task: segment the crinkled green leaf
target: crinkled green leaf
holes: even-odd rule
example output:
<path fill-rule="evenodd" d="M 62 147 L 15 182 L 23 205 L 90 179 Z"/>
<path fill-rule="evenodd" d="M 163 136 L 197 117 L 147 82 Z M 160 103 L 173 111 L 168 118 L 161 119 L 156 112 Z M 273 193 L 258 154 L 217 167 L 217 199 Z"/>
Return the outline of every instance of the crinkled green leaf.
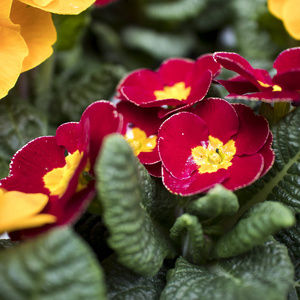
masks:
<path fill-rule="evenodd" d="M 187 208 L 187 213 L 197 216 L 200 220 L 205 220 L 217 218 L 220 219 L 223 217 L 230 216 L 237 212 L 239 207 L 237 196 L 232 192 L 226 189 L 221 185 L 217 185 L 212 189 L 204 196 L 196 200 L 190 202 Z"/>
<path fill-rule="evenodd" d="M 127 46 L 134 49 L 138 49 L 144 51 L 149 54 L 155 58 L 160 60 L 165 59 L 171 57 L 177 57 L 186 56 L 193 46 L 194 42 L 194 37 L 187 32 L 183 34 L 161 33 L 150 29 L 135 27 L 127 27 L 123 32 L 123 39 Z"/>
<path fill-rule="evenodd" d="M 39 299 L 44 300 L 56 300 L 97 299 L 105 299 L 105 286 L 102 272 L 95 257 L 85 244 L 68 228 L 65 228 L 52 231 L 30 241 L 7 250 L 0 252 L 0 299 L 5 300 Z"/>
<path fill-rule="evenodd" d="M 167 1 L 155 3 L 149 3 L 145 8 L 145 13 L 149 18 L 157 20 L 172 20 L 181 21 L 185 20 L 189 18 L 196 17 L 199 13 L 206 5 L 208 1 L 206 0 L 178 0 L 171 2 L 167 2 Z"/>
<path fill-rule="evenodd" d="M 122 136 L 115 134 L 105 138 L 96 168 L 96 172 L 98 180 L 97 187 L 104 210 L 103 215 L 103 220 L 110 233 L 108 241 L 109 245 L 117 252 L 118 256 L 119 262 L 135 272 L 145 276 L 153 276 L 161 267 L 165 257 L 171 254 L 172 250 L 168 242 L 154 224 L 144 209 L 141 204 L 143 195 L 141 191 L 141 184 L 139 181 L 138 159 L 133 155 L 131 147 Z"/>
<path fill-rule="evenodd" d="M 150 176 L 148 172 L 142 164 L 138 164 L 139 174 L 139 178 L 141 185 L 142 199 L 142 203 L 148 215 L 154 220 L 166 227 L 169 228 L 173 225 L 176 219 L 178 207 L 177 206 L 180 199 L 176 195 L 172 194 L 165 188 L 160 179 L 154 178 Z"/>
<path fill-rule="evenodd" d="M 170 231 L 170 238 L 177 244 L 182 247 L 182 256 L 186 258 L 193 263 L 198 264 L 204 261 L 206 257 L 205 248 L 205 239 L 202 228 L 201 224 L 198 220 L 196 216 L 192 216 L 188 214 L 184 214 L 178 217 L 174 225 Z"/>
<path fill-rule="evenodd" d="M 166 284 L 166 278 L 167 267 L 163 265 L 161 269 L 152 277 L 144 277 L 133 272 L 124 266 L 118 263 L 115 255 L 113 255 L 101 263 L 105 271 L 108 293 L 108 299 L 116 300 L 133 299 L 140 299 L 155 300 L 159 299 L 160 295 Z"/>
<path fill-rule="evenodd" d="M 214 252 L 215 256 L 223 258 L 230 257 L 243 253 L 250 250 L 255 246 L 260 245 L 266 241 L 269 236 L 279 231 L 280 229 L 293 226 L 296 220 L 292 211 L 279 202 L 266 201 L 255 205 L 242 217 L 232 230 L 220 238 L 215 247 Z"/>
<path fill-rule="evenodd" d="M 251 204 L 253 202 L 260 202 L 266 200 L 278 201 L 284 204 L 290 208 L 296 213 L 300 213 L 300 196 L 299 192 L 300 188 L 300 106 L 291 112 L 274 126 L 272 128 L 273 135 L 274 139 L 272 148 L 274 149 L 276 158 L 274 165 L 267 175 L 253 184 L 246 188 L 237 192 L 239 199 L 243 202 L 249 202 L 246 206 Z"/>
<path fill-rule="evenodd" d="M 14 246 L 19 244 L 19 242 L 13 241 L 9 239 L 0 239 L 0 250 L 7 249 Z"/>
<path fill-rule="evenodd" d="M 175 268 L 168 273 L 167 280 L 167 285 L 164 290 L 160 299 L 163 300 L 199 299 L 204 300 L 256 300 L 260 299 L 269 300 L 285 300 L 293 282 L 293 275 L 294 271 L 285 246 L 273 241 L 269 241 L 265 245 L 258 247 L 247 253 L 233 258 L 220 260 L 216 262 L 203 266 L 192 265 L 182 258 L 178 258 Z"/>
<path fill-rule="evenodd" d="M 14 153 L 18 150 L 25 144 L 31 140 L 42 135 L 47 135 L 47 117 L 38 111 L 23 99 L 14 99 L 7 97 L 0 102 L 0 159 L 2 159 L 9 162 Z M 5 175 L 7 169 L 4 167 L 1 175 Z"/>

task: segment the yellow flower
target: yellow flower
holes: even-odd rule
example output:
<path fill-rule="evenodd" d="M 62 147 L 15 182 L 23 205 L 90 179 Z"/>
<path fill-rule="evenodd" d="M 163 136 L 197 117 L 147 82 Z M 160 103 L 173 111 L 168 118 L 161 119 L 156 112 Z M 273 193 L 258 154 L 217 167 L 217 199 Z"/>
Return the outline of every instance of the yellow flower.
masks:
<path fill-rule="evenodd" d="M 39 214 L 48 202 L 48 196 L 39 193 L 35 194 L 28 194 L 17 191 L 7 191 L 0 187 L 0 233 L 13 231 L 22 229 L 38 227 L 47 224 L 56 222 L 56 217 L 52 215 L 48 214 Z"/>
<path fill-rule="evenodd" d="M 19 0 L 22 2 L 33 7 L 39 8 L 39 9 L 50 12 L 60 14 L 78 14 L 83 11 L 85 10 L 92 5 L 95 1 L 96 0 Z"/>
<path fill-rule="evenodd" d="M 299 12 L 300 8 L 300 1 L 298 0 L 268 0 L 268 8 L 270 12 L 278 18 L 282 20 L 285 27 L 289 34 L 295 39 L 299 40 L 300 38 L 300 16 Z"/>
<path fill-rule="evenodd" d="M 53 51 L 52 46 L 56 40 L 56 31 L 50 13 L 29 6 L 16 0 L 10 0 L 1 2 L 0 19 L 0 38 L 1 42 L 0 51 L 0 99 L 7 95 L 8 91 L 14 86 L 21 72 L 26 71 L 38 65 L 51 55 Z"/>

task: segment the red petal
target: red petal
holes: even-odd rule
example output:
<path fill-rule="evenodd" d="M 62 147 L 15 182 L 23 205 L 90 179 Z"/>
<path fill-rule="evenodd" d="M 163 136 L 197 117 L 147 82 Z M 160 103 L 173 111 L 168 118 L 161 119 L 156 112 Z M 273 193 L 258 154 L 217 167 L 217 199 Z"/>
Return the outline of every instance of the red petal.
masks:
<path fill-rule="evenodd" d="M 239 99 L 255 101 L 261 101 L 269 103 L 278 102 L 286 102 L 299 101 L 300 99 L 300 95 L 298 92 L 286 91 L 264 91 L 266 92 L 261 92 L 245 94 L 244 95 L 230 94 L 226 96 L 226 98 L 231 99 Z"/>
<path fill-rule="evenodd" d="M 261 150 L 258 153 L 262 155 L 264 159 L 264 167 L 261 175 L 260 175 L 261 177 L 265 175 L 270 169 L 274 163 L 275 159 L 275 154 L 271 147 L 273 139 L 272 133 L 270 132 L 267 140 L 265 144 Z"/>
<path fill-rule="evenodd" d="M 150 175 L 155 176 L 153 177 L 158 177 L 158 178 L 162 177 L 162 166 L 161 162 L 157 162 L 159 163 L 151 164 L 145 164 L 144 167 L 146 168 Z"/>
<path fill-rule="evenodd" d="M 178 194 L 184 196 L 188 196 L 197 194 L 205 192 L 212 188 L 215 184 L 221 183 L 228 178 L 229 174 L 227 170 L 223 169 L 219 169 L 217 172 L 200 174 L 197 170 L 188 178 L 184 179 L 180 179 L 173 177 L 163 166 L 162 171 L 162 175 L 163 183 L 168 190 L 172 193 Z"/>
<path fill-rule="evenodd" d="M 186 112 L 182 112 L 172 116 L 163 123 L 159 130 L 159 143 L 158 141 L 159 154 L 163 164 L 166 168 L 174 177 L 181 178 L 188 178 L 194 170 L 198 168 L 191 156 L 191 149 L 200 145 L 208 141 L 208 130 L 206 125 L 203 120 L 194 114 Z"/>
<path fill-rule="evenodd" d="M 109 102 L 104 100 L 92 103 L 84 112 L 81 118 L 80 123 L 83 132 L 89 137 L 90 145 L 90 160 L 92 167 L 94 164 L 101 146 L 103 138 L 107 135 L 112 133 L 121 132 L 123 119 L 121 115 L 117 111 L 115 106 Z"/>
<path fill-rule="evenodd" d="M 121 80 L 117 87 L 117 97 L 120 99 L 125 100 L 127 99 L 125 95 L 124 94 L 124 87 L 139 88 L 143 90 L 147 93 L 151 92 L 154 98 L 154 96 L 153 91 L 158 90 L 162 90 L 164 87 L 164 85 L 157 73 L 147 69 L 141 69 L 133 72 L 128 75 Z"/>
<path fill-rule="evenodd" d="M 219 98 L 208 98 L 210 99 L 205 99 L 198 104 L 195 109 L 191 111 L 199 116 L 205 122 L 208 127 L 209 135 L 219 139 L 225 144 L 233 135 L 237 133 L 239 127 L 239 123 L 238 116 L 231 104 L 224 100 Z"/>
<path fill-rule="evenodd" d="M 277 71 L 279 73 L 293 70 L 294 69 L 299 69 L 300 67 L 300 47 L 294 47 L 296 48 L 291 48 L 284 51 L 279 54 L 274 63 L 273 66 Z"/>
<path fill-rule="evenodd" d="M 249 156 L 240 156 L 242 157 L 235 156 L 232 160 L 232 165 L 227 170 L 230 174 L 229 178 L 223 182 L 223 186 L 228 189 L 233 191 L 247 186 L 251 184 L 259 178 L 262 172 L 264 165 L 264 160 L 261 154 L 256 153 L 256 154 Z"/>
<path fill-rule="evenodd" d="M 158 75 L 161 79 L 163 81 L 164 85 L 171 86 L 179 82 L 184 82 L 188 84 L 190 84 L 191 73 L 193 69 L 195 62 L 191 60 L 187 59 L 171 58 L 172 59 L 165 60 L 161 65 L 157 73 Z"/>
<path fill-rule="evenodd" d="M 221 65 L 214 60 L 212 54 L 206 54 L 201 56 L 196 60 L 192 76 L 192 82 L 194 82 L 198 80 L 207 70 L 210 70 L 212 74 L 212 77 L 214 77 L 218 75 L 220 73 L 221 69 Z"/>
<path fill-rule="evenodd" d="M 273 84 L 279 85 L 283 90 L 294 91 L 299 91 L 300 89 L 300 71 L 299 69 L 297 70 L 290 71 L 286 72 L 281 72 L 281 73 L 274 76 L 273 80 Z"/>
<path fill-rule="evenodd" d="M 57 145 L 56 138 L 51 136 L 52 137 L 41 137 L 33 140 L 20 149 L 13 157 L 10 166 L 9 176 L 1 180 L 1 186 L 8 190 L 16 190 L 27 193 L 43 193 L 48 195 L 49 191 L 44 187 L 43 176 L 54 168 L 62 168 L 65 164 L 65 148 Z"/>
<path fill-rule="evenodd" d="M 216 80 L 216 82 L 217 82 L 224 86 L 226 90 L 230 93 L 233 93 L 241 95 L 242 94 L 252 92 L 256 92 L 260 90 L 254 85 L 250 82 L 245 79 L 241 76 L 237 76 L 237 77 L 232 78 L 229 80 Z"/>
<path fill-rule="evenodd" d="M 264 70 L 254 69 L 248 62 L 248 61 L 238 54 L 237 53 L 221 52 L 216 52 L 213 56 L 215 60 L 228 70 L 231 70 L 241 75 L 247 80 L 249 81 L 260 89 L 262 89 L 260 85 L 257 81 L 259 80 L 264 83 L 271 83 L 271 78 L 266 76 L 266 72 L 268 71 Z"/>
<path fill-rule="evenodd" d="M 254 111 L 249 107 L 245 105 L 241 104 L 232 104 L 237 113 L 239 118 L 239 128 L 238 133 L 231 138 L 235 141 L 236 153 L 235 155 L 241 155 L 246 154 L 250 155 L 255 153 L 259 151 L 265 144 L 269 134 L 269 127 L 268 123 L 264 117 L 262 116 L 255 115 Z"/>
<path fill-rule="evenodd" d="M 70 122 L 61 125 L 57 128 L 56 133 L 57 144 L 60 145 L 64 145 L 69 153 L 72 153 L 79 149 L 78 147 L 79 143 L 79 139 L 81 135 L 80 131 L 79 130 L 79 123 L 77 122 Z"/>

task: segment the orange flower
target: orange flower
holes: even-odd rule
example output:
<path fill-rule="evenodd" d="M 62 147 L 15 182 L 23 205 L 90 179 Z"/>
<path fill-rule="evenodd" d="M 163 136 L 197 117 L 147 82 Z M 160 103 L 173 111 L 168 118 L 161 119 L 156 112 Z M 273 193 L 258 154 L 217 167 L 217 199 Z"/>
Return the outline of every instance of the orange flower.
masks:
<path fill-rule="evenodd" d="M 282 20 L 285 27 L 289 34 L 295 39 L 299 40 L 300 38 L 300 14 L 299 16 L 300 2 L 297 0 L 268 0 L 268 8 L 270 12 L 278 18 Z"/>
<path fill-rule="evenodd" d="M 86 9 L 92 5 L 95 1 L 96 0 L 67 0 L 69 1 L 63 0 L 19 0 L 22 2 L 33 7 L 39 8 L 39 9 L 50 12 L 60 14 L 78 14 Z"/>
<path fill-rule="evenodd" d="M 0 64 L 1 68 L 0 77 L 0 99 L 7 95 L 8 91 L 14 86 L 20 73 L 28 70 L 38 65 L 51 55 L 53 51 L 52 46 L 56 40 L 56 31 L 52 21 L 51 14 L 47 12 L 34 8 L 15 0 L 6 1 L 1 8 L 0 15 L 0 38 L 1 42 L 0 53 Z"/>

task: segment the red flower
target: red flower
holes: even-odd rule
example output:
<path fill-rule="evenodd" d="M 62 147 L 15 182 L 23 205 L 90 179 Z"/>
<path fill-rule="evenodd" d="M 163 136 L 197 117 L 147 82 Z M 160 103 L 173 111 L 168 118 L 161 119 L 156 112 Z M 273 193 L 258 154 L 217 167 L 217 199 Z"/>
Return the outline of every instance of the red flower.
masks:
<path fill-rule="evenodd" d="M 147 108 L 139 107 L 127 101 L 122 101 L 117 104 L 117 110 L 123 117 L 123 124 L 122 133 L 132 148 L 134 153 L 139 159 L 141 163 L 145 166 L 150 174 L 156 177 L 161 177 L 161 164 L 157 146 L 158 140 L 158 130 L 164 119 L 158 118 L 158 114 L 159 108 L 155 107 L 151 108 Z"/>
<path fill-rule="evenodd" d="M 258 101 L 271 102 L 293 102 L 294 105 L 299 105 L 300 101 L 300 48 L 292 48 L 281 52 L 272 66 L 277 70 L 277 74 L 272 79 L 267 70 L 259 69 L 255 69 L 242 57 L 236 53 L 220 52 L 214 53 L 213 58 L 225 68 L 240 74 L 228 80 L 216 80 L 226 88 L 229 93 L 228 98 L 238 98 Z"/>
<path fill-rule="evenodd" d="M 20 239 L 36 235 L 52 227 L 72 223 L 78 218 L 93 198 L 95 194 L 93 175 L 93 167 L 101 145 L 104 136 L 113 132 L 120 131 L 122 125 L 121 118 L 116 111 L 114 106 L 108 102 L 102 101 L 98 101 L 89 106 L 83 114 L 80 123 L 71 122 L 61 125 L 57 130 L 56 136 L 42 137 L 33 140 L 16 153 L 12 159 L 9 176 L 0 181 L 0 186 L 8 191 L 17 191 L 25 193 L 41 193 L 47 195 L 49 199 L 48 203 L 40 213 L 56 216 L 56 222 L 33 229 L 25 229 L 11 233 L 11 237 L 15 239 Z M 68 155 L 64 156 L 67 150 Z"/>
<path fill-rule="evenodd" d="M 173 112 L 189 107 L 203 99 L 207 93 L 211 84 L 212 80 L 220 71 L 220 65 L 213 60 L 211 54 L 201 56 L 195 61 L 187 59 L 172 58 L 163 62 L 157 72 L 146 69 L 137 70 L 131 73 L 120 82 L 117 88 L 117 98 L 123 100 L 127 100 L 141 107 L 158 107 L 167 106 L 167 109 L 161 107 L 159 115 L 161 117 Z"/>
<path fill-rule="evenodd" d="M 94 4 L 94 5 L 99 6 L 103 6 L 109 4 L 111 2 L 117 1 L 115 0 L 96 0 Z"/>
<path fill-rule="evenodd" d="M 205 192 L 218 183 L 222 183 L 227 189 L 235 190 L 249 185 L 262 176 L 270 169 L 274 161 L 274 153 L 271 148 L 272 136 L 267 121 L 261 116 L 255 115 L 252 109 L 242 104 L 230 104 L 224 100 L 216 98 L 210 98 L 202 101 L 195 109 L 191 109 L 187 112 L 180 112 L 167 119 L 159 129 L 159 152 L 162 163 L 162 174 L 163 182 L 167 189 L 174 193 L 185 196 Z"/>

